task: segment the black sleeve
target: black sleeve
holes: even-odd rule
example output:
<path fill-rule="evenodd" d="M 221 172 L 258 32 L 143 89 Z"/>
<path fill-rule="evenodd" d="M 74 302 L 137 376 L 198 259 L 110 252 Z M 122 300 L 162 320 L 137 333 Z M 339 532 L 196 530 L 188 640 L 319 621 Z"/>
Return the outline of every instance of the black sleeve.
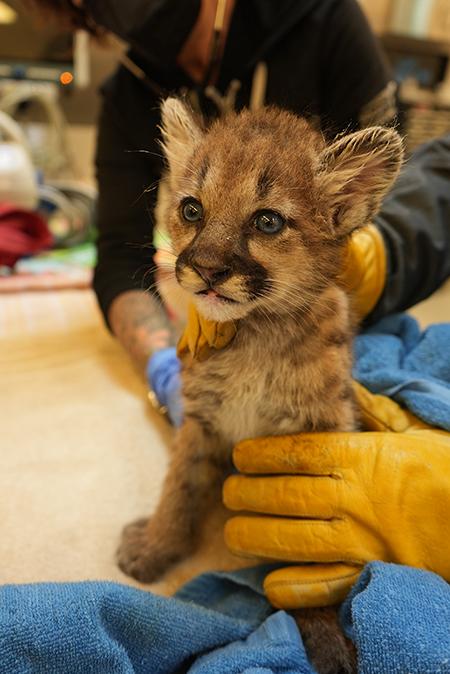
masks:
<path fill-rule="evenodd" d="M 368 320 L 372 322 L 389 313 L 405 310 L 432 294 L 450 275 L 450 134 L 423 145 L 411 157 L 391 191 L 385 199 L 380 212 L 375 221 L 383 234 L 388 258 L 388 267 L 386 285 L 383 295 Z"/>
<path fill-rule="evenodd" d="M 321 30 L 321 115 L 326 124 L 327 120 L 337 129 L 350 130 L 358 126 L 361 110 L 385 89 L 392 77 L 378 42 L 371 30 L 366 18 L 356 0 L 340 0 L 332 5 Z"/>
<path fill-rule="evenodd" d="M 157 126 L 159 122 L 159 107 L 156 101 L 150 101 L 146 93 L 139 91 L 140 84 L 125 73 L 119 73 L 110 84 L 112 91 L 108 91 L 104 100 L 99 125 L 96 160 L 98 188 L 97 224 L 98 230 L 97 248 L 98 258 L 94 276 L 94 289 L 106 321 L 110 304 L 116 296 L 128 290 L 150 288 L 154 282 L 153 267 L 153 225 L 152 218 L 158 181 L 162 171 L 161 149 L 157 143 Z"/>

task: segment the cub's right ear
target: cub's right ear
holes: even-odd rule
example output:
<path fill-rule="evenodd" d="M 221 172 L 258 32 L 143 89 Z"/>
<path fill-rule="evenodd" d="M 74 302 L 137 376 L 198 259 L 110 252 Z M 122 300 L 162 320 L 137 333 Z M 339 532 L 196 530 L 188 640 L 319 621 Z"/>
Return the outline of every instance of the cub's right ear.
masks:
<path fill-rule="evenodd" d="M 178 98 L 171 97 L 164 100 L 161 106 L 161 115 L 162 123 L 161 127 L 162 139 L 162 147 L 169 165 L 170 175 L 171 181 L 176 180 L 177 176 L 181 173 L 193 151 L 195 147 L 201 139 L 203 132 L 201 127 L 194 117 L 194 114 L 185 103 Z"/>

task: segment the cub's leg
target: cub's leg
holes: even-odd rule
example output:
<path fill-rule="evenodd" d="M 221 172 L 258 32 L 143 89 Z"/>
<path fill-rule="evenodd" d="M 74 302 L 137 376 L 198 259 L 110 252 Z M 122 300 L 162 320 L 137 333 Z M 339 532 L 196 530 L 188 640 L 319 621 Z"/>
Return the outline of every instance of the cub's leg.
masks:
<path fill-rule="evenodd" d="M 318 674 L 357 674 L 357 663 L 356 650 L 352 642 L 345 637 L 340 627 L 338 619 L 338 609 L 333 607 L 318 609 L 303 609 L 291 612 L 299 627 L 308 657 Z"/>
<path fill-rule="evenodd" d="M 172 565 L 187 556 L 195 548 L 200 527 L 211 504 L 220 500 L 221 486 L 229 466 L 229 455 L 220 445 L 219 438 L 206 430 L 195 421 L 188 418 L 178 432 L 158 507 L 151 517 L 138 520 L 126 526 L 122 533 L 122 538 L 117 554 L 118 565 L 126 573 L 143 582 L 152 582 L 160 576 Z"/>

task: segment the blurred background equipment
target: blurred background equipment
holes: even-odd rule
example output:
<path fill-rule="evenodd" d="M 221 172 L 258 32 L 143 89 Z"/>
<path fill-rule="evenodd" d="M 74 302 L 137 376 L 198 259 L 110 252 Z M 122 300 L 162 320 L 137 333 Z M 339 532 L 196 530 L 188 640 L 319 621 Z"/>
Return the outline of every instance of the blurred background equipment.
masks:
<path fill-rule="evenodd" d="M 71 32 L 61 30 L 56 23 L 43 22 L 37 29 L 35 20 L 23 4 L 15 0 L 0 0 L 0 77 L 16 80 L 28 80 L 60 83 L 61 74 L 68 72 L 73 75 L 74 68 L 73 61 L 73 38 Z"/>
<path fill-rule="evenodd" d="M 33 209 L 37 206 L 38 200 L 37 181 L 26 137 L 21 128 L 10 116 L 0 110 L 0 203 L 11 203 L 29 209 Z"/>
<path fill-rule="evenodd" d="M 406 144 L 409 151 L 430 139 L 450 132 L 450 0 L 359 0 L 380 39 L 399 85 L 399 98 L 401 130 L 406 136 Z"/>
<path fill-rule="evenodd" d="M 0 202 L 38 214 L 46 224 L 51 236 L 51 251 L 22 258 L 13 266 L 13 274 L 50 273 L 70 261 L 87 269 L 94 264 L 93 229 L 95 197 L 93 167 L 97 116 L 99 109 L 99 86 L 116 67 L 123 47 L 114 40 L 100 45 L 82 31 L 73 35 L 59 26 L 57 22 L 39 20 L 20 0 L 0 0 Z M 400 129 L 405 135 L 408 151 L 431 138 L 450 132 L 450 0 L 359 0 L 384 49 L 399 87 Z M 11 269 L 2 268 L 11 281 Z M 6 288 L 2 278 L 1 287 Z"/>
<path fill-rule="evenodd" d="M 91 163 L 91 156 L 80 162 L 79 148 L 84 156 L 86 145 L 71 137 L 73 129 L 68 120 L 77 119 L 77 104 L 82 108 L 89 124 L 88 133 L 93 138 L 95 103 L 85 104 L 91 92 L 90 44 L 87 35 L 81 30 L 74 35 L 61 29 L 56 23 L 40 21 L 18 0 L 0 0 L 0 257 L 1 291 L 7 291 L 29 287 L 59 287 L 89 285 L 95 260 L 94 241 L 94 213 L 96 193 L 85 166 Z"/>
<path fill-rule="evenodd" d="M 71 165 L 66 134 L 66 115 L 63 102 L 74 88 L 81 90 L 88 87 L 90 82 L 90 58 L 89 41 L 86 34 L 80 30 L 74 35 L 51 21 L 37 21 L 36 16 L 18 0 L 0 0 L 0 109 L 17 119 L 22 125 L 26 134 L 35 165 L 51 176 L 60 175 L 61 169 L 70 175 Z"/>
<path fill-rule="evenodd" d="M 0 99 L 14 90 L 33 92 L 34 98 L 28 103 L 20 104 L 15 116 L 21 124 L 33 125 L 34 137 L 43 133 L 42 126 L 46 124 L 48 117 L 44 104 L 45 100 L 50 106 L 56 99 L 61 112 L 69 126 L 66 130 L 67 149 L 71 155 L 71 168 L 76 177 L 93 182 L 93 159 L 95 140 L 95 126 L 99 109 L 99 86 L 115 68 L 119 58 L 118 49 L 106 48 L 89 39 L 88 34 L 78 30 L 74 35 L 60 27 L 57 21 L 41 19 L 26 6 L 26 2 L 18 0 L 0 0 Z M 27 84 L 24 90 L 20 86 Z"/>
<path fill-rule="evenodd" d="M 35 166 L 47 177 L 54 177 L 60 175 L 62 171 L 71 174 L 71 165 L 66 136 L 66 120 L 60 105 L 57 88 L 54 83 L 32 82 L 25 80 L 17 82 L 9 80 L 0 84 L 0 110 L 20 122 Z M 39 124 L 35 124 L 35 114 L 38 115 Z"/>

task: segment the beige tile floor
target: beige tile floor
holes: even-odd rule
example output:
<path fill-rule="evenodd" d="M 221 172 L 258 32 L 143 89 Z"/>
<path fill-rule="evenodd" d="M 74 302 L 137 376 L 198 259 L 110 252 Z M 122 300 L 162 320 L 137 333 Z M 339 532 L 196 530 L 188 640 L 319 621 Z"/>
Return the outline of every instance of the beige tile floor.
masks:
<path fill-rule="evenodd" d="M 147 404 L 145 383 L 135 373 L 126 356 L 102 324 L 93 295 L 90 291 L 64 291 L 56 293 L 44 292 L 0 296 L 0 583 L 102 579 L 130 582 L 115 566 L 114 553 L 121 527 L 129 520 L 151 512 L 156 503 L 167 464 L 167 447 L 171 437 L 170 427 Z M 215 568 L 230 568 L 241 563 L 225 551 L 220 530 L 224 515 L 220 510 L 211 515 L 199 552 L 176 569 L 163 581 L 152 588 L 159 592 L 170 592 L 183 581 L 204 570 Z M 450 283 L 412 311 L 424 325 L 438 321 L 450 321 Z"/>

